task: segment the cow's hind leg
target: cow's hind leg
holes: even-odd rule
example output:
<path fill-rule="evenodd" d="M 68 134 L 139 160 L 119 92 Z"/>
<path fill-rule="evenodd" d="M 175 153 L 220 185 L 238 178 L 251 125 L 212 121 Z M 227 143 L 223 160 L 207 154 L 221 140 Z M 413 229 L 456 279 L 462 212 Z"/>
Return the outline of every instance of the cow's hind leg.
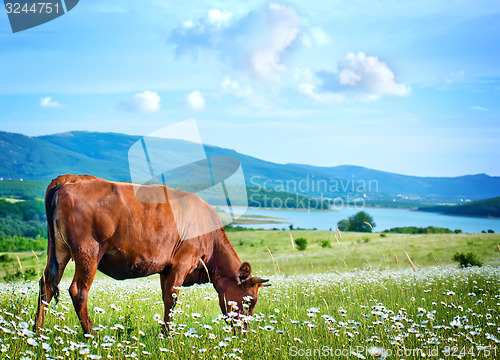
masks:
<path fill-rule="evenodd" d="M 49 281 L 49 273 L 50 261 L 47 261 L 47 265 L 43 274 L 39 282 L 40 287 L 39 289 L 38 306 L 35 321 L 34 327 L 34 331 L 36 331 L 40 328 L 43 328 L 45 317 L 45 310 L 46 306 L 51 300 L 54 295 L 54 291 Z M 65 247 L 61 247 L 60 249 L 57 249 L 57 260 L 58 264 L 57 285 L 58 285 L 61 279 L 66 266 L 68 262 L 71 257 L 70 254 L 69 249 Z"/>
<path fill-rule="evenodd" d="M 82 326 L 84 333 L 90 334 L 93 326 L 89 316 L 87 304 L 88 294 L 96 273 L 99 261 L 99 249 L 97 243 L 94 243 L 93 245 L 86 249 L 79 248 L 74 255 L 75 265 L 75 274 L 69 289 L 69 292 L 73 302 L 74 307 Z M 89 244 L 95 241 L 91 240 L 85 243 Z"/>

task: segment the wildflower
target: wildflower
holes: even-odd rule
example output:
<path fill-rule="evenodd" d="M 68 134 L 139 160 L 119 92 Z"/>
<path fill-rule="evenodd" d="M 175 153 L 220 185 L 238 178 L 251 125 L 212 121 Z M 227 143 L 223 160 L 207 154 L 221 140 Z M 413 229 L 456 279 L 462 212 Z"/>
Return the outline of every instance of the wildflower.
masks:
<path fill-rule="evenodd" d="M 98 360 L 102 358 L 102 356 L 100 355 L 89 354 L 88 356 L 87 354 L 87 358 L 94 360 Z"/>
<path fill-rule="evenodd" d="M 294 337 L 294 341 L 296 341 L 300 343 L 304 343 L 303 342 L 300 338 L 296 337 Z"/>
<path fill-rule="evenodd" d="M 461 328 L 463 327 L 459 319 L 455 319 L 450 322 L 450 326 L 456 328 Z"/>
<path fill-rule="evenodd" d="M 383 359 L 387 357 L 388 354 L 389 353 L 382 348 L 376 347 L 371 347 L 368 349 L 368 353 L 371 355 L 375 357 L 379 357 Z"/>
<path fill-rule="evenodd" d="M 117 340 L 115 340 L 109 335 L 105 335 L 103 338 L 103 342 L 109 342 L 113 343 Z"/>
<path fill-rule="evenodd" d="M 29 326 L 30 325 L 26 322 L 21 322 L 18 324 L 19 328 L 23 329 L 27 329 Z"/>
<path fill-rule="evenodd" d="M 39 346 L 38 345 L 38 342 L 34 339 L 32 338 L 28 338 L 27 343 L 32 346 L 35 347 Z"/>
<path fill-rule="evenodd" d="M 101 308 L 97 307 L 94 307 L 93 310 L 95 313 L 100 314 L 104 314 L 105 312 L 105 310 Z"/>
<path fill-rule="evenodd" d="M 160 314 L 156 313 L 155 313 L 153 317 L 154 321 L 158 321 L 157 322 L 161 320 L 161 318 L 162 318 Z"/>
<path fill-rule="evenodd" d="M 218 343 L 219 347 L 225 347 L 229 345 L 227 342 L 221 341 Z"/>
<path fill-rule="evenodd" d="M 270 325 L 266 325 L 263 329 L 267 331 L 270 331 L 274 330 L 274 327 Z"/>

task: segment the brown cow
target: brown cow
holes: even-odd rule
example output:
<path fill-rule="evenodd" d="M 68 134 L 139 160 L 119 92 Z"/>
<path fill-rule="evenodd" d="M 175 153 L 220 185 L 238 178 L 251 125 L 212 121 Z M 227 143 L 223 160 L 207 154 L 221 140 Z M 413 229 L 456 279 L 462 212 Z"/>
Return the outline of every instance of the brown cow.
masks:
<path fill-rule="evenodd" d="M 251 276 L 250 264 L 241 262 L 228 240 L 218 216 L 211 207 L 197 196 L 177 190 L 168 189 L 170 201 L 146 202 L 139 200 L 133 184 L 113 182 L 87 175 L 62 175 L 53 180 L 47 188 L 45 202 L 49 239 L 46 269 L 41 279 L 38 307 L 34 328 L 43 327 L 46 305 L 54 297 L 58 301 L 59 290 L 58 285 L 69 260 L 73 259 L 75 263 L 75 274 L 69 290 L 75 309 L 85 333 L 91 333 L 92 326 L 87 307 L 88 294 L 97 270 L 117 279 L 130 279 L 159 273 L 165 310 L 164 321 L 167 325 L 179 287 L 201 283 L 212 282 L 219 296 L 219 304 L 224 315 L 230 311 L 229 301 L 235 301 L 241 313 L 243 297 L 251 296 L 248 313 L 252 314 L 257 300 L 258 290 L 267 280 Z M 154 197 L 160 194 L 167 194 L 167 188 L 160 185 L 150 185 L 139 188 Z M 173 197 L 183 198 L 183 202 L 172 201 Z M 198 232 L 189 231 L 194 227 L 198 228 Z M 204 233 L 199 230 L 207 229 L 211 232 Z M 188 238 L 189 234 L 198 235 Z M 163 330 L 168 330 L 165 324 Z"/>

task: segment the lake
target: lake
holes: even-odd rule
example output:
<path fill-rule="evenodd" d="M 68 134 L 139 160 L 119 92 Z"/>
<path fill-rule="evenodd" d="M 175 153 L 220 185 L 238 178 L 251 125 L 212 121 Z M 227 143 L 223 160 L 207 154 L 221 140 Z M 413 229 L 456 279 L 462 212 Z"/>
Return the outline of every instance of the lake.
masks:
<path fill-rule="evenodd" d="M 372 216 L 376 225 L 373 230 L 378 232 L 395 227 L 409 226 L 424 227 L 431 226 L 447 228 L 452 230 L 459 229 L 466 233 L 477 233 L 482 231 L 491 229 L 496 233 L 500 233 L 500 219 L 495 219 L 442 215 L 434 213 L 421 212 L 404 209 L 378 208 L 362 208 L 345 207 L 341 208 L 337 208 L 333 211 L 315 211 L 249 208 L 244 213 L 247 215 L 258 215 L 283 218 L 274 220 L 286 222 L 286 224 L 246 224 L 240 226 L 264 229 L 281 228 L 288 228 L 289 224 L 293 224 L 295 228 L 299 227 L 309 229 L 316 228 L 320 230 L 336 229 L 338 221 L 345 219 L 359 211 L 363 210 Z M 234 207 L 234 212 L 241 215 L 243 209 Z"/>

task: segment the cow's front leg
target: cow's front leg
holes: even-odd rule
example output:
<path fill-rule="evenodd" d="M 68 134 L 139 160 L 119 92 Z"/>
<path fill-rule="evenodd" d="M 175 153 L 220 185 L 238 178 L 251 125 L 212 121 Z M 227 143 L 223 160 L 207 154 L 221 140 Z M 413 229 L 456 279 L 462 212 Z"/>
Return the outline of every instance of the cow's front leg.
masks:
<path fill-rule="evenodd" d="M 162 326 L 162 332 L 166 335 L 168 332 L 169 328 L 168 324 L 170 320 L 171 312 L 176 303 L 179 290 L 192 266 L 184 265 L 174 267 L 170 270 L 168 274 L 161 274 L 160 277 L 162 292 L 162 296 L 164 304 L 164 323 Z"/>

